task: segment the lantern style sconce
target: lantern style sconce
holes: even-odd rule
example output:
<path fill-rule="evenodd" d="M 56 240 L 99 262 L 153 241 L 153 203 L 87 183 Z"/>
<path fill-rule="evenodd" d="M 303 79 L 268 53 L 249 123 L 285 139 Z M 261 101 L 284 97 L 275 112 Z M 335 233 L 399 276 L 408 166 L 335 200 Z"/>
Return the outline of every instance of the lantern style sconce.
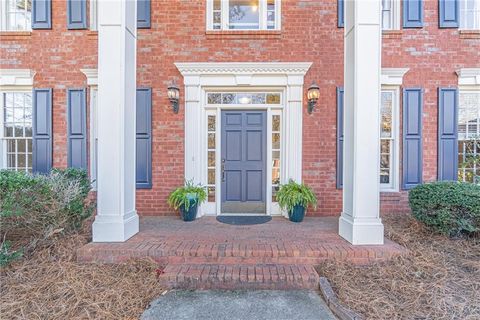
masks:
<path fill-rule="evenodd" d="M 308 103 L 308 112 L 310 115 L 313 111 L 316 105 L 319 98 L 319 94 L 320 94 L 318 85 L 314 82 L 313 82 L 308 89 L 307 93 Z"/>
<path fill-rule="evenodd" d="M 167 90 L 168 97 L 172 107 L 174 113 L 177 114 L 179 110 L 179 88 L 174 84 L 170 85 Z"/>

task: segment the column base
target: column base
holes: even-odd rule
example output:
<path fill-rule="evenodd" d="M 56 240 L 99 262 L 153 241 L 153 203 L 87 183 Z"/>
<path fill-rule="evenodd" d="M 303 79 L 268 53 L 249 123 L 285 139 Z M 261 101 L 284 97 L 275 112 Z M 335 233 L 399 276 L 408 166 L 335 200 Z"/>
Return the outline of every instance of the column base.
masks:
<path fill-rule="evenodd" d="M 380 218 L 353 218 L 343 213 L 339 220 L 339 235 L 354 245 L 384 245 L 384 227 L 382 223 Z"/>
<path fill-rule="evenodd" d="M 92 242 L 124 242 L 134 235 L 139 232 L 139 218 L 135 210 L 124 215 L 97 215 L 92 226 Z"/>

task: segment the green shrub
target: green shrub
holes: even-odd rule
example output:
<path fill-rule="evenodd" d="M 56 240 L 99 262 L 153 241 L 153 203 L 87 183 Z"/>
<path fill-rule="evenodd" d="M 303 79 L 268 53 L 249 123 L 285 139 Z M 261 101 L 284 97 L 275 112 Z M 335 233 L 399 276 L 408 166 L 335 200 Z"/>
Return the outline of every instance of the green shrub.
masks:
<path fill-rule="evenodd" d="M 409 203 L 414 217 L 434 230 L 446 235 L 453 237 L 464 235 L 471 235 L 480 231 L 480 185 L 467 183 L 449 182 L 435 182 L 418 186 L 409 191 Z"/>
<path fill-rule="evenodd" d="M 4 258 L 8 260 L 9 252 L 18 257 L 15 253 L 22 252 L 22 246 L 24 252 L 28 254 L 39 245 L 45 244 L 57 235 L 66 233 L 79 227 L 84 220 L 90 216 L 93 210 L 93 205 L 88 204 L 88 196 L 90 189 L 90 182 L 86 171 L 77 169 L 53 169 L 49 175 L 33 175 L 28 173 L 3 170 L 0 171 L 0 226 L 1 236 L 4 241 L 0 249 Z"/>

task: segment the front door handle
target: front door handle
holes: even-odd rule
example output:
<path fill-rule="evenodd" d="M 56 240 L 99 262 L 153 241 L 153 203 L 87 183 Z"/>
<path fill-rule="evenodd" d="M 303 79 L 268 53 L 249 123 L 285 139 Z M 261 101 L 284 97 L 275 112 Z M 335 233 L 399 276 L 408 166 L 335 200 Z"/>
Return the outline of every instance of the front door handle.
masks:
<path fill-rule="evenodd" d="M 222 159 L 221 168 L 222 183 L 223 182 L 225 182 L 225 159 Z"/>

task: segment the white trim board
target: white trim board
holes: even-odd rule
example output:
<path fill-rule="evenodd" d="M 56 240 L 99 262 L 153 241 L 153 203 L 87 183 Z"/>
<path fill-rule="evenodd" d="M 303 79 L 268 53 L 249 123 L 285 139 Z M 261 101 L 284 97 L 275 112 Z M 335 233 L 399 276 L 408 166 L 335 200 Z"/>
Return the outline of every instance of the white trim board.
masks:
<path fill-rule="evenodd" d="M 476 85 L 480 85 L 480 68 L 461 68 L 456 71 L 456 73 L 458 77 L 458 85 L 463 86 Z"/>
<path fill-rule="evenodd" d="M 0 69 L 0 86 L 28 86 L 32 87 L 34 79 L 35 73 L 32 69 Z"/>

